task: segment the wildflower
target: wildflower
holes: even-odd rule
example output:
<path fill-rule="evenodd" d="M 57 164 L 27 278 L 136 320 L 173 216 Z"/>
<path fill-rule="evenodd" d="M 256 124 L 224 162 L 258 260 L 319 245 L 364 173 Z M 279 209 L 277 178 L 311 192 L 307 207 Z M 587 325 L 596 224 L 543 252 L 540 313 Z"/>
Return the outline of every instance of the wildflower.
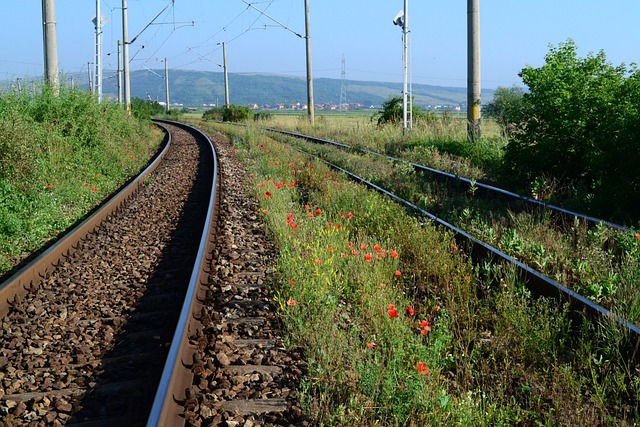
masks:
<path fill-rule="evenodd" d="M 51 189 L 53 186 L 51 184 L 47 183 L 46 186 L 46 188 Z"/>
<path fill-rule="evenodd" d="M 267 214 L 269 212 L 265 209 L 263 209 L 262 212 L 263 214 Z"/>
<path fill-rule="evenodd" d="M 390 254 L 391 257 L 394 258 L 398 258 L 398 253 L 394 250 L 392 250 Z"/>
<path fill-rule="evenodd" d="M 310 218 L 314 218 L 314 215 L 310 212 L 308 212 L 308 217 Z"/>
<path fill-rule="evenodd" d="M 398 316 L 397 310 L 395 308 L 391 308 L 387 310 L 388 315 L 393 318 L 397 318 Z"/>
<path fill-rule="evenodd" d="M 368 342 L 366 345 L 369 349 L 373 349 L 375 347 L 375 343 L 373 342 Z"/>
<path fill-rule="evenodd" d="M 356 245 L 352 242 L 348 242 L 347 245 L 348 247 L 352 247 Z"/>
<path fill-rule="evenodd" d="M 435 308 L 436 312 L 439 312 L 441 309 L 442 308 L 438 305 L 437 304 Z"/>
<path fill-rule="evenodd" d="M 83 185 L 86 187 L 88 187 L 89 184 L 86 182 L 85 181 Z"/>
<path fill-rule="evenodd" d="M 270 197 L 271 195 L 272 194 L 268 191 L 265 192 L 265 197 Z"/>
<path fill-rule="evenodd" d="M 249 176 L 251 177 L 249 178 L 254 178 L 255 175 L 252 173 L 251 172 Z"/>
<path fill-rule="evenodd" d="M 329 178 L 332 176 L 328 173 L 326 173 L 326 177 Z"/>
<path fill-rule="evenodd" d="M 457 250 L 458 248 L 456 244 L 457 243 L 452 243 L 451 246 L 453 250 Z"/>
<path fill-rule="evenodd" d="M 345 217 L 344 213 L 341 211 L 340 210 L 339 215 L 342 219 L 343 218 Z"/>
<path fill-rule="evenodd" d="M 92 192 L 97 192 L 98 191 L 96 187 L 94 186 L 92 186 Z"/>
<path fill-rule="evenodd" d="M 319 209 L 316 209 L 315 211 L 316 215 L 321 215 L 322 213 L 323 212 Z"/>
<path fill-rule="evenodd" d="M 380 288 L 384 289 L 386 288 L 386 284 L 385 283 L 381 283 L 380 286 Z"/>
<path fill-rule="evenodd" d="M 292 299 L 290 299 L 287 301 L 287 305 L 290 306 L 295 306 L 297 304 L 296 300 Z"/>
<path fill-rule="evenodd" d="M 296 229 L 298 228 L 298 224 L 294 223 L 292 223 L 291 226 L 292 228 Z"/>
<path fill-rule="evenodd" d="M 416 368 L 419 373 L 423 375 L 427 375 L 429 372 L 428 368 L 426 364 L 427 363 L 418 362 Z"/>
<path fill-rule="evenodd" d="M 365 255 L 365 259 L 367 262 L 371 262 L 372 258 L 371 254 L 367 254 Z"/>
<path fill-rule="evenodd" d="M 312 208 L 307 204 L 304 206 L 305 210 L 309 210 Z"/>
<path fill-rule="evenodd" d="M 414 308 L 412 306 L 408 306 L 406 310 L 408 315 L 410 316 L 414 316 L 415 312 Z"/>
<path fill-rule="evenodd" d="M 358 254 L 358 251 L 356 250 L 352 250 L 351 253 L 354 257 L 355 256 Z"/>
<path fill-rule="evenodd" d="M 347 215 L 347 219 L 351 219 L 353 216 L 353 215 L 350 211 Z"/>
<path fill-rule="evenodd" d="M 341 230 L 341 225 L 340 224 L 336 224 L 336 228 L 337 230 Z"/>
<path fill-rule="evenodd" d="M 315 262 L 315 264 L 319 265 L 322 264 L 322 260 L 318 259 L 316 259 Z"/>
<path fill-rule="evenodd" d="M 636 233 L 634 237 L 636 238 L 634 239 L 640 239 L 640 233 Z"/>
<path fill-rule="evenodd" d="M 400 277 L 402 274 L 400 270 L 396 270 L 395 272 L 395 276 L 398 277 Z"/>
<path fill-rule="evenodd" d="M 293 285 L 294 283 L 294 279 L 292 278 L 289 279 L 289 284 Z"/>
<path fill-rule="evenodd" d="M 331 252 L 334 252 L 335 251 L 334 247 L 330 247 L 327 249 Z"/>
<path fill-rule="evenodd" d="M 374 249 L 376 252 L 380 252 L 381 251 L 381 247 L 378 245 L 374 245 Z"/>
<path fill-rule="evenodd" d="M 365 244 L 361 244 L 361 248 L 362 250 L 366 250 L 367 249 L 367 245 Z"/>

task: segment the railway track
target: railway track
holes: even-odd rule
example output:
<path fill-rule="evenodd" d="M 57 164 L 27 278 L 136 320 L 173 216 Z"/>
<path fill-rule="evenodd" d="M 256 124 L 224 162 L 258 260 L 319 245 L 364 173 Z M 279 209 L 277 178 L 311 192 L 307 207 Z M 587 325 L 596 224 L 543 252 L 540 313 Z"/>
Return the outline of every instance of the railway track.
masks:
<path fill-rule="evenodd" d="M 233 152 L 220 138 L 215 145 L 226 154 L 217 160 L 211 140 L 195 129 L 174 123 L 164 123 L 171 142 L 149 169 L 67 236 L 0 285 L 0 419 L 4 425 L 79 425 L 90 426 L 169 425 L 197 425 L 227 421 L 227 425 L 275 425 L 304 424 L 302 413 L 294 399 L 295 386 L 305 369 L 300 357 L 284 351 L 276 329 L 275 310 L 266 285 L 272 272 L 268 263 L 273 254 L 263 235 L 256 210 L 242 195 L 241 173 L 232 162 Z M 223 200 L 220 182 L 235 183 Z"/>
<path fill-rule="evenodd" d="M 552 297 L 569 304 L 575 314 L 579 317 L 583 313 L 595 320 L 605 322 L 612 321 L 625 331 L 626 341 L 626 357 L 636 364 L 640 364 L 640 327 L 575 291 L 476 237 L 464 230 L 444 220 L 411 202 L 376 184 L 371 182 L 352 172 L 307 152 L 299 148 L 295 148 L 303 153 L 310 156 L 347 175 L 353 180 L 361 183 L 393 199 L 415 213 L 424 216 L 445 229 L 453 232 L 460 247 L 466 247 L 472 259 L 477 263 L 488 261 L 498 263 L 505 263 L 515 266 L 519 276 L 533 295 Z M 473 184 L 490 197 L 505 198 L 511 201 L 541 209 L 547 209 L 558 215 L 564 220 L 574 218 L 587 223 L 590 228 L 600 224 L 610 228 L 633 235 L 635 231 L 623 226 L 571 211 L 495 187 L 475 182 Z M 324 144 L 347 150 L 354 150 L 349 145 L 301 134 L 266 127 L 267 131 L 320 144 Z M 432 174 L 438 178 L 455 182 L 468 188 L 471 180 L 417 164 L 409 163 L 415 170 Z M 399 161 L 399 159 L 367 150 L 358 150 L 366 154 L 384 157 L 392 161 Z"/>

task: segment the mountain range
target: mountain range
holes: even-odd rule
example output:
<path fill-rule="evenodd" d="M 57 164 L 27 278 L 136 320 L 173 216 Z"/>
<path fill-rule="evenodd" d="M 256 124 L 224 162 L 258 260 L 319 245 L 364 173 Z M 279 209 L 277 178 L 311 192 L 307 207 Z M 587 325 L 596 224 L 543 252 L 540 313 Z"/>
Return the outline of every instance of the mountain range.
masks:
<path fill-rule="evenodd" d="M 284 104 L 288 107 L 292 104 L 307 104 L 307 90 L 305 77 L 255 73 L 229 73 L 229 83 L 230 103 L 237 105 L 250 105 L 257 104 L 258 106 Z M 347 80 L 325 78 L 315 78 L 314 83 L 314 104 L 339 104 L 342 84 L 346 90 L 347 103 L 357 103 L 366 108 L 373 106 L 377 107 L 391 96 L 400 96 L 402 92 L 402 83 Z M 170 103 L 187 106 L 220 105 L 224 103 L 224 74 L 220 72 L 181 70 L 169 70 Z M 425 108 L 466 106 L 466 88 L 413 84 L 412 88 L 415 104 Z M 131 96 L 156 101 L 165 102 L 165 91 L 164 70 L 136 70 L 131 73 Z M 115 76 L 115 72 L 104 71 L 103 96 L 117 98 L 117 80 L 106 76 Z M 494 89 L 482 90 L 482 99 L 490 101 L 493 97 Z"/>

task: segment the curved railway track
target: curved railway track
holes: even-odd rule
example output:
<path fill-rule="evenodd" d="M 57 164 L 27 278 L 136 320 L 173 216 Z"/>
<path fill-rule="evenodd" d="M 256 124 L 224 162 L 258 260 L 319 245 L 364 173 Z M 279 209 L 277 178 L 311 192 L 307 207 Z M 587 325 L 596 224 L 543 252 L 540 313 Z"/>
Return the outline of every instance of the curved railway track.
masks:
<path fill-rule="evenodd" d="M 640 364 L 640 327 L 636 325 L 549 277 L 454 225 L 385 189 L 347 170 L 296 147 L 297 150 L 326 164 L 330 167 L 347 175 L 352 179 L 391 198 L 415 212 L 426 217 L 443 228 L 452 231 L 459 245 L 466 246 L 471 257 L 476 263 L 486 261 L 507 263 L 515 266 L 521 279 L 533 295 L 552 297 L 568 303 L 571 307 L 574 313 L 585 313 L 590 317 L 599 321 L 612 321 L 627 331 L 627 356 L 634 364 Z M 571 211 L 495 187 L 479 183 L 474 183 L 478 188 L 497 197 L 507 198 L 522 203 L 550 210 L 566 218 L 577 218 L 587 222 L 591 227 L 600 224 L 626 233 L 636 232 L 626 227 Z M 344 149 L 353 150 L 352 146 L 315 137 L 266 127 L 264 130 L 321 144 L 327 144 Z M 415 170 L 431 173 L 441 178 L 464 184 L 467 188 L 471 181 L 467 179 L 418 164 L 410 163 Z M 399 159 L 367 150 L 358 150 L 364 153 L 387 158 L 392 161 L 399 161 Z"/>
<path fill-rule="evenodd" d="M 212 141 L 194 128 L 168 122 L 163 124 L 171 138 L 167 148 L 143 174 L 61 240 L 0 286 L 0 419 L 7 425 L 81 425 L 102 426 L 157 425 L 198 425 L 225 421 L 253 425 L 286 425 L 304 422 L 292 394 L 305 366 L 282 350 L 274 320 L 275 307 L 265 285 L 271 272 L 268 262 L 274 250 L 266 244 L 254 206 L 243 202 L 242 186 L 232 189 L 232 200 L 221 202 L 219 161 L 230 174 L 225 183 L 235 180 L 232 151 L 219 140 L 217 144 L 228 151 L 223 160 L 216 159 Z"/>

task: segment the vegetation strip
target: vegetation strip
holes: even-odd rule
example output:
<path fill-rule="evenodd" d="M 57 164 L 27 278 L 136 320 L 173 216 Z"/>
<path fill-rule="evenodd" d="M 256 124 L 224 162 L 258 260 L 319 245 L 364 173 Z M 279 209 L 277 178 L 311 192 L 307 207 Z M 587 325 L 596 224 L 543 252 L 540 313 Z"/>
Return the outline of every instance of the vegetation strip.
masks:
<path fill-rule="evenodd" d="M 400 207 L 349 182 L 317 162 L 309 160 L 255 130 L 224 127 L 248 164 L 255 197 L 261 202 L 266 223 L 279 248 L 277 299 L 292 345 L 304 345 L 310 373 L 302 386 L 301 401 L 317 424 L 446 425 L 513 425 L 518 423 L 552 425 L 632 424 L 640 418 L 637 411 L 638 367 L 629 364 L 619 346 L 620 332 L 611 322 L 600 324 L 569 317 L 567 308 L 544 298 L 533 300 L 509 267 L 471 266 L 450 234 L 406 216 Z"/>

